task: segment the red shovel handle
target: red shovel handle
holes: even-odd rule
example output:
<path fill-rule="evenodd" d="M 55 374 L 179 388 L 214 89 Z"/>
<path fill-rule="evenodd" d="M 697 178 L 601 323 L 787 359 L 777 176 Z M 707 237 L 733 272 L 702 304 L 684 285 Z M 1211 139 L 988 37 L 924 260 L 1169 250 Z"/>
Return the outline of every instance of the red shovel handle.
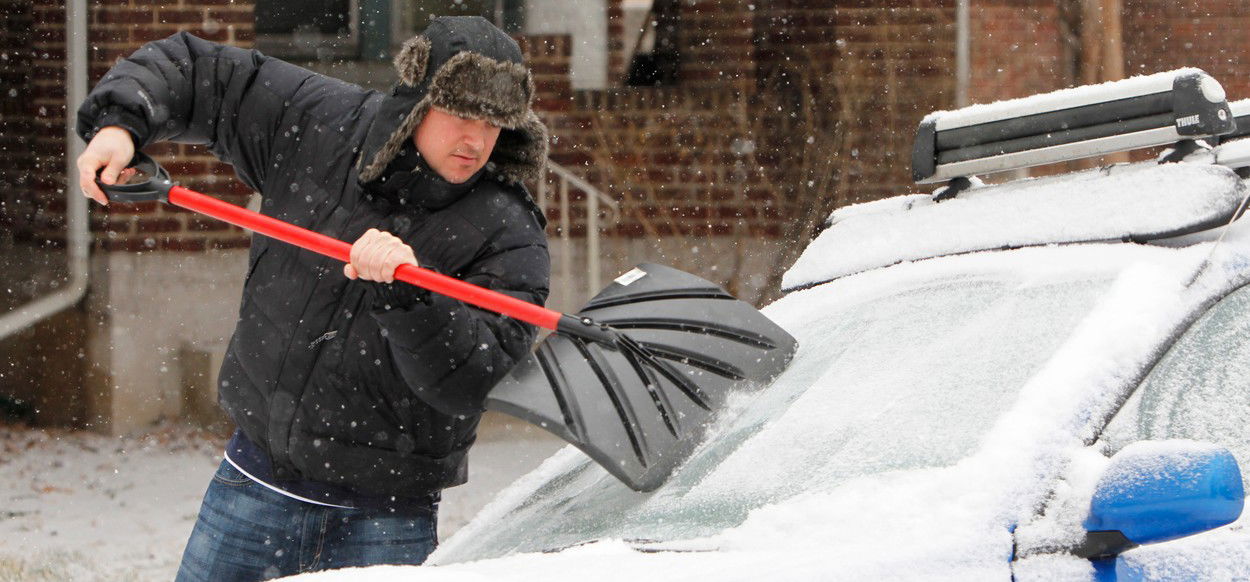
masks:
<path fill-rule="evenodd" d="M 350 262 L 350 244 L 210 197 L 179 186 L 172 186 L 168 193 L 168 202 L 300 247 L 345 262 Z M 395 278 L 437 293 L 544 328 L 555 330 L 563 314 L 528 302 L 419 267 L 405 264 L 396 269 Z"/>

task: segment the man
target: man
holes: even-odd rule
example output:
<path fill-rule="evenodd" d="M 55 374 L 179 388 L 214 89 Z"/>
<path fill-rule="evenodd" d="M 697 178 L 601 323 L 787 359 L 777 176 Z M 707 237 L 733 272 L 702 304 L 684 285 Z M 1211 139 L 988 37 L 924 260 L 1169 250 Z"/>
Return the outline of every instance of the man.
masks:
<path fill-rule="evenodd" d="M 548 292 L 549 260 L 544 232 L 545 221 L 520 183 L 538 176 L 546 157 L 546 130 L 530 108 L 533 86 L 516 42 L 481 18 L 436 18 L 425 32 L 406 43 L 395 61 L 401 80 L 388 95 L 362 89 L 250 51 L 210 43 L 184 33 L 146 45 L 108 72 L 80 109 L 78 130 L 90 143 L 78 162 L 84 193 L 107 205 L 94 180 L 117 182 L 137 147 L 164 140 L 203 144 L 234 167 L 240 179 L 262 195 L 262 213 L 344 240 L 354 240 L 350 263 L 341 269 L 328 259 L 264 237 L 254 236 L 239 316 L 220 374 L 220 403 L 238 427 L 207 492 L 178 575 L 179 580 L 253 580 L 348 566 L 421 563 L 436 544 L 436 505 L 441 489 L 466 482 L 466 460 L 487 392 L 530 348 L 536 332 L 531 326 L 392 280 L 396 266 L 413 263 L 541 305 Z"/>

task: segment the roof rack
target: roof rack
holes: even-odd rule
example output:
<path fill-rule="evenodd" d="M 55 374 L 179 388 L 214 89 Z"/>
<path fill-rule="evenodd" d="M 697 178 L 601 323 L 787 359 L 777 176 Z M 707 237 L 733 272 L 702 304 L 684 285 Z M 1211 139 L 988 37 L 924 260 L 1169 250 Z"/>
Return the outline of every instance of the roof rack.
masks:
<path fill-rule="evenodd" d="M 1072 88 L 1024 98 L 930 114 L 921 121 L 913 150 L 913 177 L 918 184 L 950 181 L 951 191 L 968 187 L 968 177 L 1163 145 L 1229 133 L 1235 129 L 1233 115 L 1220 82 L 1198 69 L 1189 68 L 1095 85 Z"/>

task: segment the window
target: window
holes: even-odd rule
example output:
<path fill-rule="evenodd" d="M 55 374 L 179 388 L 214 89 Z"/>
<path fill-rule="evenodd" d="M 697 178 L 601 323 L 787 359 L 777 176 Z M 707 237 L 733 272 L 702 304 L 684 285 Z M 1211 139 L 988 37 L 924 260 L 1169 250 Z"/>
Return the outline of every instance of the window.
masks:
<path fill-rule="evenodd" d="M 265 53 L 282 58 L 299 58 L 321 60 L 340 58 L 354 58 L 359 55 L 360 11 L 361 3 L 370 0 L 257 0 L 255 7 L 256 47 Z"/>
<path fill-rule="evenodd" d="M 626 84 L 632 86 L 655 86 L 676 84 L 679 79 L 680 53 L 679 47 L 681 7 L 677 0 L 626 0 L 622 8 L 626 15 L 626 42 L 633 44 L 626 47 L 630 61 L 626 76 Z"/>
<path fill-rule="evenodd" d="M 524 10 L 523 0 L 257 0 L 255 6 L 256 46 L 264 53 L 291 60 L 328 62 L 349 60 L 388 61 L 402 42 L 424 29 L 431 17 L 445 15 L 481 15 L 512 34 L 521 31 Z"/>
<path fill-rule="evenodd" d="M 1102 439 L 1115 451 L 1137 440 L 1188 439 L 1216 443 L 1229 448 L 1245 471 L 1250 465 L 1250 384 L 1250 286 L 1245 286 L 1230 294 L 1214 306 L 1195 323 L 1162 358 L 1139 388 L 1108 426 Z"/>
<path fill-rule="evenodd" d="M 400 24 L 399 29 L 405 32 L 404 39 L 423 30 L 432 16 L 457 15 L 480 15 L 491 21 L 510 34 L 520 33 L 522 29 L 524 9 L 522 0 L 415 0 L 397 3 L 397 12 Z"/>

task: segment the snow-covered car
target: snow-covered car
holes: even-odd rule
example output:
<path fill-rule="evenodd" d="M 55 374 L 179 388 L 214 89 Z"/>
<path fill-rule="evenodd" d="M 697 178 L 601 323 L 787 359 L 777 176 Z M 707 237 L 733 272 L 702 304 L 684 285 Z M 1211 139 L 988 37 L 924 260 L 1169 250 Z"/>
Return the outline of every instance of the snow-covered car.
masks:
<path fill-rule="evenodd" d="M 839 209 L 785 278 L 787 295 L 763 311 L 800 341 L 791 367 L 767 389 L 736 400 L 699 449 L 664 485 L 648 493 L 631 490 L 571 446 L 508 489 L 433 554 L 428 568 L 323 573 L 309 579 L 501 580 L 1047 580 L 1250 580 L 1250 519 L 1241 516 L 1245 488 L 1239 466 L 1250 467 L 1250 222 L 1237 220 L 1250 190 L 1238 171 L 1250 148 L 1235 140 L 1208 152 L 1189 140 L 1227 131 L 1228 123 L 1202 134 L 1184 132 L 1191 114 L 1232 121 L 1221 90 L 1198 71 L 1187 70 L 927 117 L 927 154 L 937 159 L 916 177 L 949 183 L 935 195 L 914 194 Z M 992 123 L 998 141 L 1022 140 L 1004 129 L 1046 118 L 1094 127 L 1091 109 L 1143 100 L 1189 107 L 1195 91 L 1210 107 L 1198 113 L 1180 110 L 1157 128 L 1137 126 L 1115 111 L 1114 146 L 1052 131 L 1013 152 L 992 148 L 983 157 L 942 156 L 944 143 L 967 149 L 975 136 L 941 140 L 944 131 Z M 1139 162 L 987 185 L 945 165 L 976 161 L 979 173 L 1166 143 L 1181 143 L 1166 159 L 1180 163 Z"/>

